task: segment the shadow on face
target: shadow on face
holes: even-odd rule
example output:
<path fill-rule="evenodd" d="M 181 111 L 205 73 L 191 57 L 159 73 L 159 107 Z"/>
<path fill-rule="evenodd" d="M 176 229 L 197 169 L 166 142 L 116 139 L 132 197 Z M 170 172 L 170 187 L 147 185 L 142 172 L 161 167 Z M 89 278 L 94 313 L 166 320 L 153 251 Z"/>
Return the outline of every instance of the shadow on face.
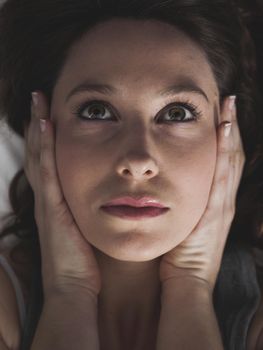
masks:
<path fill-rule="evenodd" d="M 151 260 L 172 249 L 187 237 L 200 219 L 206 206 L 215 168 L 216 156 L 216 128 L 215 111 L 219 111 L 219 92 L 211 68 L 202 49 L 184 33 L 169 24 L 154 20 L 140 21 L 121 19 L 115 19 L 99 24 L 89 31 L 72 47 L 54 90 L 50 115 L 56 126 L 56 154 L 58 174 L 66 201 L 81 231 L 87 240 L 105 254 L 120 260 L 139 261 Z M 103 211 L 101 206 L 112 199 L 124 195 L 151 196 L 169 208 L 165 214 L 137 219 L 110 214 Z"/>

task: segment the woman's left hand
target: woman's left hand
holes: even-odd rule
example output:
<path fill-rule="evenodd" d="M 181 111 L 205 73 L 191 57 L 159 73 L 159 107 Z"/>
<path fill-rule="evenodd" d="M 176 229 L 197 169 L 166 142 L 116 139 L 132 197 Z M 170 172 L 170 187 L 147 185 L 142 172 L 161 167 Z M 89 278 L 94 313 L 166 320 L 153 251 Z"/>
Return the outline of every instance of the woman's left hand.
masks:
<path fill-rule="evenodd" d="M 222 122 L 219 126 L 217 132 L 217 157 L 213 181 L 211 188 L 207 205 L 205 210 L 200 220 L 192 232 L 188 235 L 186 239 L 173 249 L 162 256 L 160 264 L 160 279 L 163 285 L 179 279 L 181 280 L 186 278 L 194 283 L 199 282 L 203 283 L 212 291 L 213 291 L 221 263 L 223 253 L 229 230 L 235 214 L 235 208 L 236 196 L 242 174 L 245 161 L 245 157 L 236 117 L 236 110 L 233 98 L 229 97 L 225 99 L 222 114 Z M 224 133 L 225 125 L 228 120 L 232 123 L 230 133 L 227 138 Z"/>

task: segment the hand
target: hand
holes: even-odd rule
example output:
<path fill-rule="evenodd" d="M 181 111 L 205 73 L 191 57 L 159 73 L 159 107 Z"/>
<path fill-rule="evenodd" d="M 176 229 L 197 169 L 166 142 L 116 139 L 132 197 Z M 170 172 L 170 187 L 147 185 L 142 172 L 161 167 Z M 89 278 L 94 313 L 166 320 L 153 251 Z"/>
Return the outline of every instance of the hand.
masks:
<path fill-rule="evenodd" d="M 99 293 L 101 286 L 101 278 L 99 268 L 91 246 L 88 242 L 82 235 L 77 225 L 63 196 L 57 173 L 55 155 L 55 130 L 54 125 L 48 117 L 49 113 L 48 104 L 45 95 L 38 91 L 38 103 L 37 107 L 31 106 L 31 118 L 29 126 L 25 128 L 25 147 L 26 151 L 24 171 L 33 190 L 34 194 L 35 209 L 34 213 L 39 235 L 41 253 L 43 285 L 45 297 L 55 292 L 70 292 L 70 290 L 83 289 L 95 296 Z M 46 129 L 44 133 L 40 133 L 39 119 L 46 119 Z"/>
<path fill-rule="evenodd" d="M 162 256 L 160 264 L 160 279 L 162 283 L 180 278 L 186 278 L 198 282 L 204 282 L 212 292 L 214 288 L 217 276 L 220 268 L 223 252 L 232 221 L 235 213 L 235 203 L 237 190 L 239 185 L 245 161 L 245 158 L 237 122 L 236 117 L 236 110 L 235 106 L 231 109 L 231 98 L 227 98 L 224 102 L 223 113 L 223 121 L 217 130 L 218 134 L 217 159 L 213 181 L 210 192 L 207 206 L 200 220 L 194 229 L 186 239 L 172 250 Z M 229 137 L 224 137 L 224 123 L 228 120 L 232 121 L 232 125 Z"/>

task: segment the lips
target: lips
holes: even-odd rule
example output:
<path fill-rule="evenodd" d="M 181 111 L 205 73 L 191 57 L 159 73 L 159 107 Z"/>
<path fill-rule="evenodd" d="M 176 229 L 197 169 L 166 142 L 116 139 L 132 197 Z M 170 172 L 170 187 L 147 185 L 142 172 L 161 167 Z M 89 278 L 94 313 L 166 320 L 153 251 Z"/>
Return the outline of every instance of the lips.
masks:
<path fill-rule="evenodd" d="M 106 213 L 110 215 L 117 216 L 124 219 L 140 220 L 140 219 L 156 217 L 165 213 L 169 210 L 169 208 L 147 207 L 142 207 L 122 206 L 106 206 L 101 209 Z"/>
<path fill-rule="evenodd" d="M 143 197 L 138 199 L 128 196 L 116 198 L 105 204 L 101 208 L 104 212 L 111 215 L 120 217 L 126 219 L 130 219 L 137 220 L 145 218 L 150 218 L 161 215 L 167 212 L 170 209 L 166 207 L 156 199 L 149 197 Z"/>
<path fill-rule="evenodd" d="M 143 207 L 148 207 L 165 208 L 165 206 L 156 199 L 151 197 L 142 197 L 137 199 L 129 196 L 124 196 L 126 197 L 122 197 L 116 198 L 105 204 L 103 207 L 114 206 L 128 206 L 140 208 Z"/>

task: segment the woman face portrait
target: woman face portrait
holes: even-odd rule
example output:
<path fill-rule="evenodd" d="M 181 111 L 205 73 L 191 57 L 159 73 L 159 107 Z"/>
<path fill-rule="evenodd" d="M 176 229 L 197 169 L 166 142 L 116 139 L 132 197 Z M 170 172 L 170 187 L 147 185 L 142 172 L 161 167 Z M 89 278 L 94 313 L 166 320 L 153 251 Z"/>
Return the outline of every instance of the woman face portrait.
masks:
<path fill-rule="evenodd" d="M 54 89 L 51 106 L 51 118 L 55 124 L 56 134 L 56 158 L 58 175 L 65 198 L 79 228 L 86 240 L 99 250 L 115 259 L 126 261 L 147 261 L 158 257 L 177 246 L 190 234 L 205 210 L 215 169 L 217 144 L 216 127 L 220 121 L 219 91 L 212 71 L 204 51 L 188 36 L 174 26 L 155 20 L 145 20 L 111 19 L 94 27 L 72 46 Z M 124 195 L 153 197 L 170 209 L 162 215 L 135 220 L 110 215 L 102 210 L 101 206 L 113 199 Z M 112 87 L 102 88 L 97 85 L 107 85 Z"/>

